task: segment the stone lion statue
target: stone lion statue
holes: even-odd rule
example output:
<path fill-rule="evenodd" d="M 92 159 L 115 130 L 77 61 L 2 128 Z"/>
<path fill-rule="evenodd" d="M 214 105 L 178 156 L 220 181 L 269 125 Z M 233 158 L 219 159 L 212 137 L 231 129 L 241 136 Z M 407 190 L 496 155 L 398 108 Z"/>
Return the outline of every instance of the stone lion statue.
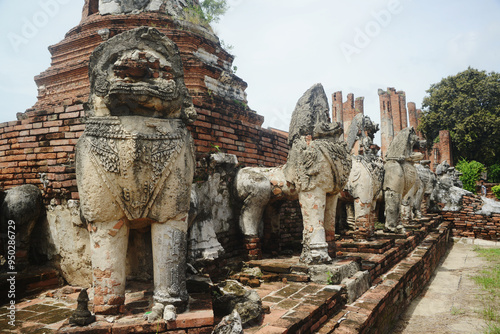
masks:
<path fill-rule="evenodd" d="M 425 141 L 420 141 L 413 127 L 403 129 L 399 132 L 389 146 L 385 158 L 384 168 L 385 172 L 383 187 L 384 192 L 385 206 L 386 229 L 393 232 L 400 232 L 405 231 L 401 222 L 400 212 L 402 201 L 415 184 L 418 177 L 417 170 L 413 163 L 423 160 L 423 154 L 419 152 L 413 152 L 415 148 L 425 147 Z"/>
<path fill-rule="evenodd" d="M 462 197 L 472 195 L 472 193 L 462 188 L 463 186 L 462 182 L 459 177 L 463 175 L 446 161 L 444 161 L 436 167 L 437 182 L 430 197 L 432 211 L 440 212 L 441 211 L 459 211 L 462 207 Z"/>
<path fill-rule="evenodd" d="M 430 170 L 430 160 L 423 160 L 419 163 L 415 163 L 418 178 L 412 188 L 403 199 L 401 209 L 401 217 L 403 222 L 409 222 L 410 220 L 422 218 L 422 205 L 428 210 L 430 203 L 430 197 L 434 190 L 437 181 L 435 173 Z"/>
<path fill-rule="evenodd" d="M 174 305 L 182 311 L 188 300 L 185 279 L 186 253 L 186 238 L 191 187 L 195 165 L 193 141 L 186 125 L 194 121 L 196 113 L 184 82 L 183 69 L 179 52 L 176 44 L 154 28 L 141 27 L 118 35 L 101 44 L 91 55 L 89 68 L 90 84 L 90 93 L 85 132 L 78 141 L 76 158 L 77 180 L 81 203 L 81 212 L 90 232 L 94 295 L 94 312 L 102 314 L 113 314 L 119 311 L 124 302 L 126 276 L 125 272 L 129 230 L 151 226 L 154 278 L 154 298 L 157 303 Z"/>
<path fill-rule="evenodd" d="M 374 123 L 369 117 L 362 114 L 357 114 L 354 118 L 347 132 L 347 147 L 352 155 L 352 169 L 347 183 L 345 188 L 347 195 L 344 191 L 344 200 L 346 204 L 347 223 L 350 230 L 354 230 L 357 237 L 364 239 L 371 237 L 374 233 L 375 223 L 377 219 L 377 208 L 383 199 L 382 185 L 384 178 L 384 171 L 382 159 L 377 155 L 379 147 L 373 143 L 374 135 L 379 129 L 378 124 Z"/>
<path fill-rule="evenodd" d="M 342 131 L 340 123 L 330 123 L 328 101 L 322 85 L 316 84 L 305 93 L 298 102 L 292 116 L 289 135 L 289 152 L 287 162 L 284 166 L 273 168 L 243 168 L 238 174 L 236 180 L 237 193 L 243 204 L 240 219 L 240 228 L 247 238 L 259 238 L 262 230 L 262 218 L 265 208 L 274 201 L 286 199 L 290 200 L 299 199 L 304 223 L 301 261 L 305 263 L 323 263 L 331 261 L 328 251 L 328 241 L 333 241 L 335 233 L 335 214 L 338 195 L 347 182 L 351 167 L 351 159 L 347 151 L 345 142 L 341 141 Z"/>

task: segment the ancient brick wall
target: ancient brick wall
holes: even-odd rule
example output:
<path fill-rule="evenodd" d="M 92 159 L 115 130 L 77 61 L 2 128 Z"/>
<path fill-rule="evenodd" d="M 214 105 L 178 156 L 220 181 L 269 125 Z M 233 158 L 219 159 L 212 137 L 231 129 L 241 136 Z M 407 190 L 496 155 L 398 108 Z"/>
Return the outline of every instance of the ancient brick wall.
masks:
<path fill-rule="evenodd" d="M 439 141 L 432 146 L 431 150 L 427 152 L 427 159 L 431 161 L 431 167 L 434 172 L 437 166 L 442 162 L 447 161 L 453 167 L 453 162 L 451 142 L 450 132 L 447 130 L 440 130 L 439 133 Z"/>
<path fill-rule="evenodd" d="M 25 119 L 0 124 L 0 186 L 7 189 L 21 184 L 36 184 L 43 190 L 46 198 L 60 197 L 77 199 L 76 177 L 74 163 L 76 142 L 85 129 L 81 119 L 84 115 L 83 104 L 77 104 L 69 106 L 63 106 L 42 111 L 29 111 L 23 115 Z"/>
<path fill-rule="evenodd" d="M 400 131 L 408 126 L 408 118 L 406 106 L 406 96 L 404 91 L 396 91 L 396 89 L 389 87 L 386 92 L 379 88 L 379 95 L 381 118 L 381 153 L 383 158 L 391 142 Z"/>
<path fill-rule="evenodd" d="M 357 114 L 364 114 L 364 97 L 355 98 L 353 93 L 349 93 L 345 102 L 343 102 L 343 95 L 341 91 L 339 91 L 332 94 L 332 122 L 339 122 L 342 124 L 344 131 L 344 138 L 347 139 L 347 132 L 353 120 Z"/>
<path fill-rule="evenodd" d="M 483 208 L 483 202 L 479 196 L 464 196 L 461 205 L 462 209 L 457 212 L 442 212 L 443 218 L 447 221 L 453 223 L 453 237 L 463 237 L 481 239 L 487 240 L 500 241 L 500 213 L 494 213 L 490 215 L 480 214 L 475 213 Z"/>
<path fill-rule="evenodd" d="M 236 155 L 240 164 L 247 166 L 275 166 L 285 164 L 288 152 L 287 136 L 272 130 L 262 129 L 252 118 L 262 117 L 254 113 L 250 113 L 237 102 L 226 101 L 216 96 L 206 98 L 196 97 L 193 101 L 197 108 L 198 118 L 191 129 L 197 150 L 198 158 L 215 151 L 220 150 L 226 153 Z"/>
<path fill-rule="evenodd" d="M 387 91 L 379 90 L 380 111 L 381 119 L 381 153 L 383 158 L 390 144 L 396 135 L 403 129 L 409 126 L 417 130 L 419 125 L 419 121 L 422 113 L 422 110 L 416 108 L 416 104 L 413 102 L 406 103 L 406 95 L 404 91 L 398 91 L 394 88 L 387 88 Z M 431 160 L 431 169 L 434 171 L 437 166 L 444 161 L 448 161 L 449 164 L 453 166 L 451 139 L 449 131 L 443 129 L 439 134 L 439 141 L 436 143 L 427 143 L 428 149 L 425 153 L 425 160 Z M 422 132 L 417 131 L 417 135 L 424 140 Z"/>

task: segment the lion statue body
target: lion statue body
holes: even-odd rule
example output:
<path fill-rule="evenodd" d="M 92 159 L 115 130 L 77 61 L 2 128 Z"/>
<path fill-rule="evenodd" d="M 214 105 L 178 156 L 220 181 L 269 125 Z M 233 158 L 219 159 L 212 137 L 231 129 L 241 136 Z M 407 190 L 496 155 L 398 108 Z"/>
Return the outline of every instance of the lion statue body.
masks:
<path fill-rule="evenodd" d="M 401 221 L 401 206 L 405 197 L 415 185 L 415 183 L 419 182 L 416 168 L 414 163 L 423 159 L 423 154 L 419 152 L 414 152 L 414 148 L 425 147 L 425 141 L 420 141 L 413 127 L 402 129 L 391 143 L 387 151 L 385 158 L 384 168 L 385 172 L 383 188 L 384 192 L 385 206 L 386 229 L 392 232 L 400 232 L 404 231 Z"/>
<path fill-rule="evenodd" d="M 336 203 L 340 192 L 346 184 L 351 167 L 351 160 L 346 148 L 345 142 L 341 141 L 342 131 L 340 123 L 330 123 L 328 101 L 322 85 L 318 84 L 308 90 L 298 102 L 292 117 L 289 135 L 289 154 L 285 166 L 273 168 L 258 168 L 250 167 L 244 168 L 237 174 L 236 185 L 237 193 L 243 204 L 240 219 L 240 228 L 247 238 L 260 238 L 262 231 L 262 216 L 269 204 L 278 200 L 299 200 L 303 219 L 303 235 L 301 261 L 305 263 L 325 263 L 330 261 L 328 241 L 334 241 Z M 274 228 L 279 228 L 279 217 L 272 222 Z"/>
<path fill-rule="evenodd" d="M 352 169 L 344 192 L 343 200 L 346 204 L 346 212 L 348 229 L 354 231 L 356 238 L 363 239 L 369 238 L 373 236 L 377 219 L 377 211 L 383 199 L 382 187 L 384 178 L 383 160 L 377 155 L 379 147 L 373 143 L 375 133 L 379 130 L 379 126 L 373 122 L 369 117 L 362 114 L 357 114 L 354 118 L 347 132 L 347 147 L 352 155 Z"/>
<path fill-rule="evenodd" d="M 186 253 L 186 238 L 191 187 L 195 165 L 193 141 L 186 125 L 194 120 L 196 113 L 184 82 L 182 65 L 177 45 L 155 29 L 142 27 L 119 34 L 98 46 L 90 58 L 90 93 L 85 132 L 77 143 L 77 181 L 81 203 L 81 212 L 90 232 L 94 295 L 94 312 L 104 314 L 116 314 L 124 302 L 128 238 L 130 229 L 150 227 L 152 236 L 154 279 L 154 300 L 164 305 L 171 304 L 182 310 L 188 301 L 185 279 Z"/>

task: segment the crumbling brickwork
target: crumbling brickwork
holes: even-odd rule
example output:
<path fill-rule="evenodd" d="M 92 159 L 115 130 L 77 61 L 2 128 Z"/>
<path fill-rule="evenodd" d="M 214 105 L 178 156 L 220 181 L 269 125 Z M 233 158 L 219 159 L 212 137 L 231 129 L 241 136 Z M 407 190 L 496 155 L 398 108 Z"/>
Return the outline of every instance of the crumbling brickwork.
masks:
<path fill-rule="evenodd" d="M 386 92 L 379 88 L 378 92 L 379 96 L 381 115 L 381 153 L 383 158 L 391 142 L 400 131 L 408 126 L 408 119 L 406 107 L 406 94 L 402 91 L 398 91 L 394 88 L 389 87 Z"/>
<path fill-rule="evenodd" d="M 347 132 L 354 118 L 358 114 L 364 114 L 364 97 L 355 98 L 353 93 L 348 94 L 346 102 L 343 102 L 343 95 L 341 91 L 339 91 L 332 94 L 332 112 L 333 114 L 332 121 L 340 122 L 342 124 L 344 131 L 344 139 L 347 138 Z"/>
<path fill-rule="evenodd" d="M 423 110 L 417 109 L 415 102 L 406 102 L 406 95 L 404 91 L 398 91 L 394 88 L 387 88 L 387 92 L 379 88 L 380 113 L 381 119 L 381 153 L 383 158 L 390 144 L 397 134 L 403 129 L 409 126 L 417 130 L 419 125 L 419 121 Z M 439 140 L 435 143 L 427 143 L 428 149 L 425 153 L 425 159 L 431 161 L 431 169 L 434 170 L 442 162 L 447 161 L 453 166 L 451 146 L 451 140 L 449 131 L 443 130 L 439 132 Z M 416 131 L 419 138 L 424 139 L 423 133 Z"/>
<path fill-rule="evenodd" d="M 439 133 L 439 137 L 438 141 L 434 143 L 431 150 L 427 152 L 428 158 L 431 162 L 431 166 L 434 171 L 438 165 L 442 162 L 447 161 L 453 167 L 453 161 L 452 157 L 450 132 L 447 130 L 441 130 Z"/>
<path fill-rule="evenodd" d="M 464 196 L 462 200 L 461 210 L 457 212 L 443 212 L 442 214 L 445 220 L 453 223 L 453 235 L 456 237 L 462 237 L 487 240 L 500 241 L 500 214 L 496 213 L 489 215 L 478 213 L 482 208 L 483 202 L 479 196 L 470 195 L 472 196 Z"/>

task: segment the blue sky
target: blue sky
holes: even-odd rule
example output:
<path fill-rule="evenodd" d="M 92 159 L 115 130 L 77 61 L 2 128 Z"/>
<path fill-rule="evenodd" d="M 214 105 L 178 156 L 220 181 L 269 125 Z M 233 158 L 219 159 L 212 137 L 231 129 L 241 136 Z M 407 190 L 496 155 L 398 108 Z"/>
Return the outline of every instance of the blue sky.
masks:
<path fill-rule="evenodd" d="M 249 106 L 267 119 L 263 125 L 288 130 L 289 120 L 297 100 L 314 83 L 321 82 L 329 96 L 337 90 L 365 97 L 365 113 L 379 123 L 378 88 L 394 87 L 407 92 L 407 100 L 415 102 L 420 106 L 426 89 L 444 77 L 458 73 L 470 66 L 481 70 L 500 72 L 500 0 L 481 0 L 477 1 L 451 0 L 432 1 L 425 0 L 228 0 L 231 8 L 214 28 L 220 38 L 233 47 L 231 51 L 236 57 L 237 74 L 249 84 L 247 89 Z M 62 40 L 66 31 L 79 24 L 83 0 L 32 0 L 14 1 L 0 0 L 0 27 L 2 34 L 0 41 L 0 95 L 1 104 L 0 122 L 15 120 L 17 112 L 23 112 L 36 102 L 36 86 L 32 78 L 49 67 L 50 57 L 47 47 Z M 31 23 L 36 29 L 26 30 Z"/>

